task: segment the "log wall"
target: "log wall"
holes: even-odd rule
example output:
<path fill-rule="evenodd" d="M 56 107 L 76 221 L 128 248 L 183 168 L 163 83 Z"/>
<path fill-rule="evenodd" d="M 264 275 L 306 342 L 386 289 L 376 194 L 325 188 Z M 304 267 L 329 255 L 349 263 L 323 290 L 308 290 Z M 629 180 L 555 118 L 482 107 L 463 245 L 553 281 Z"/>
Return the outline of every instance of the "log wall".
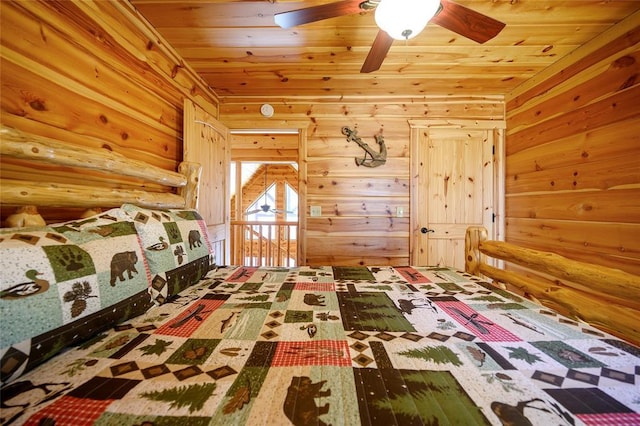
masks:
<path fill-rule="evenodd" d="M 640 101 L 640 15 L 636 13 L 521 86 L 506 98 L 507 131 L 506 146 L 506 241 L 529 248 L 556 252 L 573 259 L 616 268 L 640 275 Z"/>
<path fill-rule="evenodd" d="M 306 145 L 299 148 L 302 178 L 306 186 L 306 201 L 300 213 L 305 215 L 306 223 L 301 222 L 305 257 L 300 260 L 300 264 L 321 265 L 409 265 L 410 165 L 410 128 L 408 120 L 431 118 L 485 120 L 504 120 L 504 106 L 501 96 L 483 97 L 400 98 L 323 100 L 288 99 L 268 100 L 276 110 L 272 118 L 262 117 L 259 112 L 263 100 L 248 98 L 223 99 L 220 105 L 220 119 L 231 128 L 307 128 Z M 365 152 L 353 142 L 348 142 L 341 132 L 343 126 L 357 129 L 359 137 L 377 152 L 374 136 L 382 131 L 387 149 L 387 162 L 382 166 L 371 168 L 356 165 L 355 158 L 362 158 Z M 253 138 L 257 149 L 265 150 L 282 145 L 276 138 Z M 322 213 L 321 217 L 309 217 L 310 206 L 320 206 Z M 277 159 L 278 149 L 270 149 L 270 159 Z M 247 143 L 238 146 L 246 157 Z M 397 215 L 397 207 L 404 209 L 402 218 Z M 234 155 L 234 141 L 232 137 L 232 158 Z M 282 149 L 283 159 L 289 151 Z"/>
<path fill-rule="evenodd" d="M 91 148 L 113 151 L 132 159 L 141 160 L 167 170 L 175 170 L 182 159 L 183 103 L 185 96 L 196 101 L 203 99 L 214 105 L 213 115 L 218 116 L 218 99 L 208 87 L 137 13 L 127 2 L 85 1 L 4 1 L 0 1 L 1 36 L 1 70 L 0 119 L 4 125 L 25 131 Z M 120 188 L 142 185 L 133 178 L 129 180 L 72 168 L 48 166 L 35 162 L 2 158 L 2 178 L 74 183 L 80 181 L 105 187 Z M 39 209 L 48 222 L 78 217 L 77 212 L 57 209 Z M 151 185 L 144 189 L 164 192 L 172 189 Z M 2 219 L 12 213 L 12 209 L 2 208 Z"/>

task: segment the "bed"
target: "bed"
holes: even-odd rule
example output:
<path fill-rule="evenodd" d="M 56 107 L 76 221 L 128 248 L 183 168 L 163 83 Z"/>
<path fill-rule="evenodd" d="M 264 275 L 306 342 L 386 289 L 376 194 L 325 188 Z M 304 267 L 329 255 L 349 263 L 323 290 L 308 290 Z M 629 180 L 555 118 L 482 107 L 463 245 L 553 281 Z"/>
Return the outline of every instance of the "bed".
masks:
<path fill-rule="evenodd" d="M 112 208 L 74 221 L 1 230 L 0 245 L 2 259 L 13 256 L 12 264 L 4 260 L 0 304 L 2 315 L 2 380 L 0 414 L 2 424 L 111 425 L 278 425 L 541 424 L 640 424 L 640 349 L 625 338 L 615 336 L 581 319 L 570 318 L 526 298 L 535 290 L 521 288 L 521 294 L 506 289 L 504 277 L 488 279 L 489 266 L 479 267 L 490 246 L 476 229 L 468 233 L 469 272 L 434 266 L 303 266 L 292 268 L 213 265 L 205 225 L 184 193 L 197 200 L 197 189 L 162 195 L 163 200 L 133 191 L 134 198 L 101 199 L 101 204 Z M 27 261 L 23 246 L 43 247 L 33 237 L 55 240 L 55 248 L 34 250 L 55 253 L 65 267 L 79 260 L 73 253 L 88 252 L 95 269 L 60 279 L 54 274 L 31 275 L 28 286 L 19 287 L 5 278 L 22 274 L 42 263 Z M 2 181 L 3 205 L 47 205 L 51 186 Z M 39 313 L 56 311 L 72 332 L 59 325 L 29 334 L 30 322 L 46 328 L 55 316 L 36 318 Z M 123 267 L 112 259 L 121 252 L 134 254 Z M 197 167 L 190 167 L 192 178 L 175 179 L 179 186 L 197 180 Z M 57 152 L 65 147 L 56 141 L 47 148 Z M 117 240 L 107 250 L 103 239 Z M 6 330 L 23 330 L 17 338 Z M 23 302 L 20 310 L 9 305 Z M 36 302 L 46 295 L 52 300 Z M 63 195 L 56 202 L 65 205 Z"/>

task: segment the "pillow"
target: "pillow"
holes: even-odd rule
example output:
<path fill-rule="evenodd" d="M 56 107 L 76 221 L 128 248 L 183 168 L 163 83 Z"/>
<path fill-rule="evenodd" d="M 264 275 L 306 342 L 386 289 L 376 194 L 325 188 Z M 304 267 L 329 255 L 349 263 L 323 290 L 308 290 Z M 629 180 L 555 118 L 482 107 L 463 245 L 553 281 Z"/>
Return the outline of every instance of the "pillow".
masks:
<path fill-rule="evenodd" d="M 121 207 L 130 215 L 134 222 L 142 244 L 151 275 L 151 284 L 150 291 L 152 299 L 158 304 L 162 304 L 185 288 L 196 283 L 205 276 L 212 266 L 213 253 L 204 220 L 196 210 L 186 209 L 155 210 L 143 208 L 130 204 L 125 204 Z"/>
<path fill-rule="evenodd" d="M 69 345 L 86 339 L 107 328 L 144 312 L 152 305 L 148 293 L 150 282 L 134 223 L 122 209 L 114 209 L 82 220 L 40 227 L 0 229 L 0 315 L 2 322 L 0 329 L 0 349 L 1 363 L 0 378 L 3 383 L 14 379 Z"/>

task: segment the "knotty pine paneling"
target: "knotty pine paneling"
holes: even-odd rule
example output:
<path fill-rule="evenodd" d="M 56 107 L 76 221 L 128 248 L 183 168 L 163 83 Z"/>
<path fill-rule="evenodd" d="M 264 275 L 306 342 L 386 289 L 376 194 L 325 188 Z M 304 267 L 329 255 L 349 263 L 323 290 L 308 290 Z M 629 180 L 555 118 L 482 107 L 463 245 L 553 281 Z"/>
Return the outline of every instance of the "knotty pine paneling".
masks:
<path fill-rule="evenodd" d="M 563 191 L 560 198 L 557 193 L 546 192 L 521 196 L 510 196 L 506 198 L 506 207 L 511 218 L 554 219 L 575 221 L 640 223 L 640 188 L 635 188 L 606 191 L 573 191 L 569 192 Z"/>
<path fill-rule="evenodd" d="M 373 176 L 404 176 L 408 173 L 409 167 L 409 158 L 396 158 L 388 156 L 385 164 L 376 168 L 358 167 L 355 162 L 355 158 L 362 158 L 364 151 L 358 147 L 361 151 L 353 150 L 353 157 L 334 156 L 328 157 L 307 157 L 308 175 L 313 176 L 331 177 L 331 176 L 354 177 L 369 178 Z M 370 139 L 366 142 L 373 148 Z"/>
<path fill-rule="evenodd" d="M 635 223 L 622 226 L 616 222 L 592 222 L 587 225 L 580 221 L 541 219 L 507 218 L 506 222 L 508 242 L 535 249 L 552 251 L 573 259 L 620 269 L 636 274 L 640 273 L 638 258 L 640 254 L 638 248 L 637 237 L 640 230 L 640 224 Z M 585 227 L 589 229 L 585 235 Z"/>
<path fill-rule="evenodd" d="M 127 2 L 81 1 L 0 1 L 1 70 L 0 117 L 3 124 L 32 133 L 99 149 L 106 149 L 173 171 L 182 159 L 183 100 L 187 97 L 197 101 L 202 98 L 213 105 L 212 115 L 218 116 L 218 99 L 199 76 L 195 74 L 153 28 L 148 25 Z M 53 182 L 98 182 L 107 187 L 123 188 L 140 186 L 137 180 L 114 179 L 107 175 L 61 167 L 45 167 L 41 164 L 2 159 L 2 177 L 8 179 L 25 179 Z M 48 221 L 77 218 L 77 211 L 57 209 L 40 209 Z M 147 185 L 145 189 L 163 192 L 170 189 Z M 2 208 L 2 219 L 13 212 L 11 208 Z"/>
<path fill-rule="evenodd" d="M 132 159 L 143 160 L 156 166 L 174 170 L 177 165 L 177 160 L 182 153 L 179 130 L 171 127 L 155 128 L 147 125 L 128 111 L 121 111 L 106 104 L 107 100 L 77 94 L 75 87 L 70 87 L 58 78 L 53 80 L 47 76 L 7 61 L 2 67 L 2 97 L 0 101 L 3 123 L 10 126 L 23 129 L 21 125 L 27 121 L 37 121 L 47 125 L 70 129 L 88 139 L 97 139 L 101 143 L 95 148 L 102 148 L 121 153 Z"/>
<path fill-rule="evenodd" d="M 450 119 L 504 120 L 504 108 L 502 97 L 470 97 L 356 98 L 339 101 L 314 101 L 301 98 L 270 100 L 242 99 L 223 99 L 220 105 L 221 119 L 231 128 L 264 128 L 307 127 L 307 141 L 299 150 L 307 174 L 301 177 L 306 187 L 306 205 L 300 210 L 305 216 L 304 242 L 306 256 L 299 263 L 314 265 L 405 265 L 409 263 L 410 177 L 409 173 L 411 160 L 409 119 L 439 118 Z M 348 142 L 341 132 L 343 126 L 357 129 L 359 137 L 373 149 L 379 151 L 374 136 L 379 133 L 383 134 L 387 151 L 387 162 L 382 166 L 371 168 L 356 165 L 355 158 L 363 158 L 364 152 L 355 142 Z M 278 135 L 272 140 L 255 137 L 253 143 L 248 137 L 238 143 L 238 155 L 250 150 L 251 145 L 264 152 L 286 148 L 286 135 Z M 259 113 L 260 104 L 268 102 L 274 106 L 275 112 L 273 118 L 264 118 Z M 309 206 L 320 206 L 322 217 L 309 217 Z M 402 210 L 402 217 L 398 217 L 398 208 Z M 236 155 L 232 144 L 232 157 Z"/>
<path fill-rule="evenodd" d="M 622 22 L 556 64 L 507 96 L 506 171 L 506 241 L 537 249 L 555 251 L 568 257 L 617 268 L 640 275 L 640 102 L 640 81 L 637 77 L 640 67 L 640 22 L 632 17 Z"/>
<path fill-rule="evenodd" d="M 335 236 L 336 232 L 342 235 L 352 234 L 357 236 L 364 232 L 369 234 L 383 237 L 392 235 L 404 237 L 409 229 L 409 218 L 405 216 L 404 218 L 392 217 L 325 217 L 321 218 L 311 217 L 307 219 L 307 223 L 313 223 L 311 234 L 317 236 Z"/>
<path fill-rule="evenodd" d="M 360 178 L 358 177 L 341 177 L 308 176 L 306 189 L 321 196 L 341 197 L 349 197 L 355 194 L 366 194 L 369 196 L 388 196 L 391 194 L 404 194 L 409 190 L 410 183 L 408 178 L 390 177 L 377 177 L 374 181 L 369 177 Z"/>
<path fill-rule="evenodd" d="M 576 164 L 537 170 L 536 171 L 517 174 L 507 174 L 506 190 L 510 193 L 520 193 L 533 192 L 579 190 L 607 190 L 635 184 L 640 181 L 640 169 L 638 165 L 639 159 L 634 155 L 609 158 L 579 161 Z"/>
<path fill-rule="evenodd" d="M 298 161 L 298 150 L 299 138 L 297 134 L 276 134 L 230 134 L 230 143 L 232 147 L 232 161 L 254 161 L 258 158 L 261 161 Z"/>
<path fill-rule="evenodd" d="M 640 144 L 640 133 L 637 128 L 637 117 L 631 119 L 614 122 L 606 126 L 583 132 L 579 132 L 564 138 L 560 139 L 545 147 L 544 152 L 540 150 L 523 150 L 509 155 L 509 161 L 506 172 L 512 176 L 520 175 L 532 172 L 563 167 L 574 167 L 590 161 L 605 161 L 612 158 L 633 157 L 637 152 L 637 148 Z"/>
<path fill-rule="evenodd" d="M 616 91 L 610 92 L 610 96 L 595 101 L 589 104 L 575 109 L 571 108 L 548 119 L 539 121 L 529 126 L 524 123 L 513 121 L 511 143 L 506 145 L 506 151 L 508 155 L 530 148 L 538 146 L 543 143 L 550 142 L 574 135 L 578 129 L 585 131 L 593 130 L 610 124 L 614 121 L 637 118 L 637 108 L 640 95 L 640 80 L 635 80 L 633 86 Z M 582 78 L 597 78 L 602 76 L 586 77 Z M 537 105 L 533 108 L 540 109 Z M 610 97 L 615 94 L 615 98 Z"/>
<path fill-rule="evenodd" d="M 391 218 L 396 217 L 397 207 L 404 209 L 404 215 L 409 215 L 409 202 L 407 193 L 389 195 L 385 197 L 373 197 L 366 194 L 353 194 L 347 197 L 342 197 L 334 196 L 324 197 L 318 196 L 313 193 L 308 198 L 308 206 L 313 205 L 321 207 L 322 211 L 322 215 L 330 218 L 340 217 L 374 218 L 378 217 Z M 346 230 L 350 228 L 343 228 Z"/>
<path fill-rule="evenodd" d="M 246 1 L 228 2 L 208 0 L 185 2 L 181 0 L 131 0 L 194 68 L 204 76 L 221 97 L 254 97 L 274 101 L 281 96 L 343 99 L 348 96 L 359 95 L 378 99 L 390 96 L 496 94 L 506 94 L 551 64 L 625 17 L 639 9 L 637 0 L 600 1 L 596 0 L 456 0 L 467 7 L 505 23 L 505 27 L 497 37 L 484 44 L 475 43 L 433 22 L 428 25 L 421 34 L 411 40 L 394 42 L 379 70 L 370 74 L 359 73 L 361 66 L 378 31 L 372 12 L 351 14 L 285 29 L 278 27 L 272 18 L 275 13 L 295 7 L 288 1 L 252 2 Z M 306 0 L 303 5 L 326 4 L 328 0 Z"/>

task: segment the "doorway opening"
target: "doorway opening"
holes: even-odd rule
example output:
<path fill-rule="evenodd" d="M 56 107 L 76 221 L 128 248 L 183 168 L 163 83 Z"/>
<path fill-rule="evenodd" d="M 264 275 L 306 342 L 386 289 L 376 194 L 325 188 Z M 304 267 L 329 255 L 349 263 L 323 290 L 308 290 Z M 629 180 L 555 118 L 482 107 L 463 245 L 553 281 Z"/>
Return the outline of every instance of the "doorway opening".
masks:
<path fill-rule="evenodd" d="M 299 194 L 298 163 L 291 161 L 231 161 L 230 167 L 231 199 L 231 263 L 249 266 L 274 266 L 292 267 L 298 265 L 299 217 Z"/>

